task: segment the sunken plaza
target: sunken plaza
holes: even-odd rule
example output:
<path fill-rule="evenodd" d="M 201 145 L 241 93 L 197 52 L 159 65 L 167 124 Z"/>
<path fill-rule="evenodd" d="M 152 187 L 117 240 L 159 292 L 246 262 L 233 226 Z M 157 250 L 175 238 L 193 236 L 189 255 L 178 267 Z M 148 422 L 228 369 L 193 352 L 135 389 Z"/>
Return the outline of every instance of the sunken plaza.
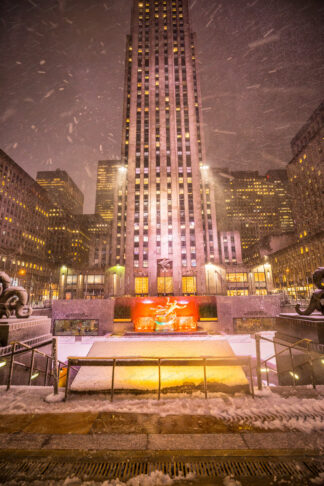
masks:
<path fill-rule="evenodd" d="M 95 213 L 83 213 L 84 195 L 69 173 L 69 168 L 38 171 L 35 180 L 2 149 L 0 158 L 0 484 L 100 484 L 117 486 L 177 484 L 217 485 L 324 484 L 323 446 L 324 408 L 324 218 L 323 101 L 298 128 L 291 142 L 292 159 L 283 167 L 270 167 L 264 176 L 255 170 L 235 170 L 210 164 L 206 155 L 199 50 L 190 15 L 196 3 L 185 0 L 132 0 L 125 52 L 123 92 L 120 157 L 97 161 L 96 174 Z M 79 122 L 67 125 L 70 140 Z"/>

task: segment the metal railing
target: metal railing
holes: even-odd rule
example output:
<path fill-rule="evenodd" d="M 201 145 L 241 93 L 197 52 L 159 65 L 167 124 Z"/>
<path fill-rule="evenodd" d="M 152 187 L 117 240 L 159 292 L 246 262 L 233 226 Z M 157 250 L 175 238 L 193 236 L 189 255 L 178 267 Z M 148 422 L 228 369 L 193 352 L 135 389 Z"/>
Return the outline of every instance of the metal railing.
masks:
<path fill-rule="evenodd" d="M 7 382 L 7 390 L 9 390 L 12 384 L 14 372 L 14 365 L 22 367 L 29 371 L 28 378 L 28 385 L 31 386 L 34 373 L 37 373 L 37 376 L 44 373 L 44 379 L 43 386 L 46 386 L 53 377 L 54 393 L 58 394 L 58 383 L 61 369 L 67 365 L 65 363 L 57 359 L 57 345 L 56 338 L 51 337 L 51 338 L 31 346 L 23 342 L 15 341 L 10 344 L 11 351 L 6 354 L 10 360 Z M 45 369 L 35 368 L 35 355 L 41 356 L 46 359 Z M 25 354 L 27 353 L 31 353 L 31 358 L 30 363 L 21 363 L 14 358 Z M 50 355 L 40 351 L 38 348 L 43 347 L 50 344 L 52 345 L 52 354 Z"/>
<path fill-rule="evenodd" d="M 201 357 L 145 357 L 141 358 L 127 357 L 111 357 L 107 358 L 91 357 L 69 357 L 68 362 L 66 383 L 65 392 L 65 400 L 67 400 L 69 389 L 69 381 L 70 369 L 72 366 L 108 366 L 112 367 L 112 374 L 110 390 L 111 390 L 111 401 L 113 401 L 115 386 L 115 369 L 119 366 L 158 366 L 158 398 L 160 401 L 162 383 L 161 382 L 161 366 L 199 366 L 203 367 L 204 375 L 204 395 L 207 400 L 207 366 L 247 366 L 249 369 L 249 387 L 251 395 L 254 399 L 254 393 L 251 360 L 251 356 L 241 357 L 226 357 L 204 356 Z"/>
<path fill-rule="evenodd" d="M 293 386 L 297 385 L 296 379 L 297 375 L 296 370 L 307 364 L 309 364 L 311 372 L 311 379 L 313 388 L 316 389 L 316 383 L 313 365 L 314 361 L 323 359 L 324 355 L 320 355 L 316 358 L 313 357 L 311 353 L 314 344 L 312 340 L 306 338 L 300 339 L 291 344 L 284 343 L 280 340 L 270 339 L 256 333 L 255 337 L 256 345 L 256 369 L 257 385 L 259 390 L 262 390 L 262 372 L 266 373 L 267 384 L 269 387 L 269 371 L 275 372 L 278 376 L 282 374 L 290 373 L 293 382 Z M 272 369 L 268 368 L 268 362 L 275 358 L 277 367 L 278 367 L 277 357 L 288 351 L 289 355 L 291 366 L 284 370 Z M 261 358 L 261 340 L 282 346 L 283 348 L 281 351 L 277 352 L 263 360 Z M 306 360 L 297 364 L 294 363 L 293 354 L 293 350 L 304 352 L 307 356 Z"/>
<path fill-rule="evenodd" d="M 44 344 L 48 344 L 48 341 L 52 341 L 53 336 L 49 333 L 47 333 L 47 334 L 39 336 L 26 340 L 22 342 L 17 341 L 16 344 L 16 350 L 21 349 L 22 349 L 24 345 L 32 346 L 37 345 L 39 346 L 37 347 L 43 347 L 43 342 L 47 342 Z M 10 345 L 4 346 L 0 348 L 0 358 L 2 358 L 11 355 L 12 347 L 12 342 Z"/>

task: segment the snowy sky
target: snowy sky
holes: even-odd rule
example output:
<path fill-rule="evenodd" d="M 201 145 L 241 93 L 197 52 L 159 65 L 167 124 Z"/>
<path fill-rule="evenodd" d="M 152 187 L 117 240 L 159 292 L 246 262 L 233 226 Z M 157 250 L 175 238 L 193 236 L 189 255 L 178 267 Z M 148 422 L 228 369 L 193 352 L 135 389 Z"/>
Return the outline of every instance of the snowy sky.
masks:
<path fill-rule="evenodd" d="M 1 0 L 0 83 L 0 147 L 35 178 L 37 170 L 66 169 L 85 194 L 85 212 L 94 211 L 96 168 L 98 159 L 119 158 L 120 148 L 125 42 L 129 28 L 131 0 Z M 324 5 L 320 0 L 189 0 L 193 29 L 197 34 L 207 160 L 210 165 L 235 169 L 258 169 L 263 172 L 270 168 L 284 167 L 291 157 L 289 142 L 323 99 L 323 45 L 321 41 Z"/>

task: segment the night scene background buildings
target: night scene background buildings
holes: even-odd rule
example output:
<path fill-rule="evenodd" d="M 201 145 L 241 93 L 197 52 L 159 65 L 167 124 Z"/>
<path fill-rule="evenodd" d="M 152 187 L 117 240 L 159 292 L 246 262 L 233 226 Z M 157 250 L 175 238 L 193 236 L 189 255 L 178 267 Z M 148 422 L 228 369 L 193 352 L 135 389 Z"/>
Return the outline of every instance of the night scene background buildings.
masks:
<path fill-rule="evenodd" d="M 120 62 L 117 70 L 126 73 L 123 86 L 124 108 L 118 107 L 121 117 L 121 154 L 104 153 L 99 143 L 98 164 L 89 160 L 81 167 L 83 140 L 77 136 L 84 119 L 84 108 L 61 112 L 67 132 L 63 142 L 73 146 L 73 155 L 59 160 L 52 154 L 43 165 L 37 166 L 37 182 L 20 167 L 30 167 L 29 156 L 19 155 L 19 165 L 13 161 L 17 147 L 2 138 L 0 206 L 0 251 L 2 267 L 10 273 L 16 283 L 22 283 L 30 290 L 33 302 L 39 302 L 53 298 L 98 297 L 127 294 L 223 294 L 234 295 L 263 294 L 282 290 L 294 296 L 307 296 L 312 285 L 311 276 L 315 267 L 323 264 L 323 104 L 318 106 L 320 98 L 315 75 L 313 89 L 317 95 L 310 96 L 304 117 L 291 133 L 293 156 L 291 161 L 266 154 L 262 170 L 252 159 L 249 165 L 245 141 L 233 157 L 233 147 L 228 147 L 216 128 L 211 142 L 209 103 L 201 99 L 198 66 L 202 54 L 211 53 L 209 44 L 200 53 L 190 24 L 187 0 L 134 2 L 126 48 L 125 69 Z M 263 49 L 269 53 L 280 39 L 285 39 L 285 29 L 273 32 L 263 26 L 263 38 L 253 42 L 251 34 L 259 29 L 246 21 L 248 51 L 256 78 L 260 78 L 260 67 L 268 62 L 261 57 Z M 198 24 L 206 11 L 210 14 L 205 28 L 228 25 L 227 8 L 214 1 L 212 10 L 204 1 L 200 5 L 189 1 L 191 16 L 199 9 Z M 59 22 L 50 33 L 56 40 L 56 28 L 65 30 L 83 24 L 82 13 L 68 9 L 74 4 L 58 9 Z M 39 104 L 41 110 L 55 96 L 70 90 L 73 77 L 71 68 L 61 83 L 45 92 Z M 298 24 L 303 17 L 306 25 L 314 27 L 306 40 L 316 33 L 317 22 L 313 15 L 317 8 L 317 2 L 302 13 L 298 7 L 291 22 Z M 95 193 L 95 215 L 86 207 L 87 214 L 82 214 L 84 192 L 89 199 L 89 192 Z M 11 106 L 4 111 L 1 121 L 11 125 L 17 109 Z M 95 19 L 97 8 L 107 8 L 115 18 L 118 8 L 114 3 L 105 6 L 99 1 L 93 8 Z M 47 76 L 47 59 L 40 58 L 37 77 Z M 221 91 L 222 81 L 217 85 L 217 65 L 209 72 L 216 73 L 212 88 L 223 99 Z M 217 144 L 230 153 L 234 160 L 231 164 L 219 155 Z M 234 115 L 232 128 L 223 130 L 224 137 L 233 137 L 238 125 Z M 19 25 L 7 25 L 12 38 L 22 35 Z M 214 117 L 224 118 L 225 103 L 221 107 L 217 99 Z M 89 179 L 80 179 L 81 169 L 98 182 L 90 190 Z M 31 4 L 27 12 L 27 25 L 38 17 Z M 105 139 L 116 149 L 116 140 L 101 126 Z M 254 145 L 264 148 L 263 135 L 254 137 Z M 39 112 L 39 120 L 33 124 L 32 133 L 37 133 L 43 113 Z M 96 70 L 102 68 L 108 83 L 109 75 L 99 58 Z M 90 81 L 85 67 L 77 79 Z M 251 126 L 250 108 L 245 107 L 246 123 Z M 281 96 L 280 87 L 271 87 L 275 99 Z M 296 90 L 298 99 L 305 105 L 306 94 Z M 247 85 L 247 92 L 259 90 L 258 83 Z M 264 116 L 264 123 L 275 116 L 270 109 Z M 267 143 L 277 145 L 272 130 Z M 204 138 L 206 131 L 209 154 L 205 155 Z M 255 123 L 255 133 L 260 134 L 260 117 Z M 269 87 L 258 96 L 269 99 Z M 287 16 L 292 8 L 288 2 L 283 10 Z M 52 20 L 48 11 L 44 20 L 49 26 Z M 278 65 L 274 70 L 283 70 L 280 52 Z M 227 70 L 234 73 L 230 59 L 226 65 Z M 125 2 L 125 12 L 129 17 L 130 3 Z M 53 159 L 60 169 L 52 171 Z M 272 25 L 280 23 L 275 14 Z M 98 44 L 98 53 L 107 48 Z M 315 61 L 314 73 L 320 70 Z M 18 59 L 15 70 L 23 63 Z M 35 30 L 28 30 L 31 39 Z M 226 64 L 220 63 L 222 73 Z M 203 61 L 199 68 L 206 69 Z"/>

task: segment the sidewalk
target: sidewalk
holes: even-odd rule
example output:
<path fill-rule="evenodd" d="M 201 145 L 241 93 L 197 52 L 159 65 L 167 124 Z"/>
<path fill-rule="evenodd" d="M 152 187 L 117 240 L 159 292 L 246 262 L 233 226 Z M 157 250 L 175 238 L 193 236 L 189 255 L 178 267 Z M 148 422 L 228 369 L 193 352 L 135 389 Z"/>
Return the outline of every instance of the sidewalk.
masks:
<path fill-rule="evenodd" d="M 112 404 L 108 395 L 79 396 L 73 394 L 66 403 L 45 403 L 44 398 L 53 390 L 35 387 L 17 388 L 1 393 L 0 408 L 0 480 L 7 484 L 20 478 L 18 471 L 23 471 L 23 480 L 34 481 L 43 471 L 42 484 L 48 480 L 62 481 L 74 474 L 82 478 L 85 473 L 93 480 L 119 478 L 126 481 L 122 483 L 107 482 L 105 486 L 134 485 L 126 482 L 144 471 L 146 475 L 157 468 L 167 474 L 170 482 L 154 482 L 149 485 L 173 484 L 177 473 L 174 464 L 182 464 L 182 471 L 194 471 L 196 478 L 177 480 L 175 484 L 212 485 L 225 485 L 226 471 L 231 471 L 243 486 L 275 484 L 274 477 L 292 485 L 321 484 L 310 482 L 311 477 L 316 478 L 324 469 L 324 464 L 320 465 L 324 449 L 324 403 L 321 389 L 315 392 L 310 389 L 298 390 L 293 397 L 283 398 L 279 389 L 262 394 L 254 400 L 250 397 L 221 395 L 207 400 L 195 397 L 165 398 L 160 401 L 150 398 L 125 398 L 117 396 Z M 108 476 L 100 476 L 99 472 L 112 466 L 116 463 L 116 471 L 111 471 Z M 127 468 L 127 464 L 133 464 L 133 477 Z M 137 485 L 147 484 L 140 479 Z M 236 484 L 228 482 L 229 486 Z"/>

